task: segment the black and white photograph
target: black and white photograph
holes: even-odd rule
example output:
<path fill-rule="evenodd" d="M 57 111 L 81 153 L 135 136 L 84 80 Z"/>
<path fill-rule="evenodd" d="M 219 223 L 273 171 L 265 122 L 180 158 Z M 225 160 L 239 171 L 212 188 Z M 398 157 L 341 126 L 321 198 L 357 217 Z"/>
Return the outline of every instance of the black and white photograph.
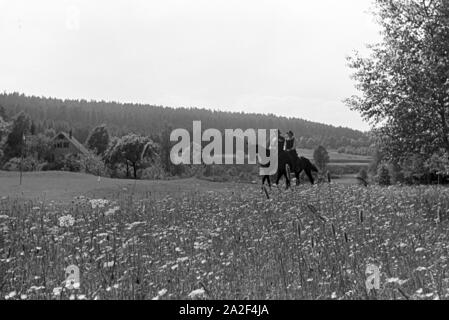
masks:
<path fill-rule="evenodd" d="M 389 300 L 449 300 L 449 0 L 81 0 L 0 0 L 0 301 L 121 300 L 147 300 L 149 304 L 177 303 L 163 309 L 180 319 L 188 317 L 225 319 L 233 316 L 267 318 L 275 315 L 274 302 Z"/>

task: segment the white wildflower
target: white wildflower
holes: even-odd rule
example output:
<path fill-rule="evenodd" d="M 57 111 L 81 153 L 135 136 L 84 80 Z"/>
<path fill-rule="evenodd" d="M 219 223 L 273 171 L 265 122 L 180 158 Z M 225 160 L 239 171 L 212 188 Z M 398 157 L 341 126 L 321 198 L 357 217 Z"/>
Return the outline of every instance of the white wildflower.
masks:
<path fill-rule="evenodd" d="M 55 287 L 53 290 L 53 295 L 56 296 L 60 295 L 62 291 L 62 287 Z"/>
<path fill-rule="evenodd" d="M 192 299 L 194 299 L 205 298 L 206 296 L 205 290 L 203 289 L 197 289 L 189 293 L 188 297 Z"/>
<path fill-rule="evenodd" d="M 104 208 L 108 203 L 109 205 L 109 201 L 105 199 L 93 199 L 89 201 L 92 207 L 92 209 L 100 208 Z"/>
<path fill-rule="evenodd" d="M 59 223 L 60 227 L 69 227 L 74 225 L 75 221 L 75 219 L 70 215 L 66 215 L 59 218 Z"/>
<path fill-rule="evenodd" d="M 167 289 L 163 289 L 158 292 L 158 296 L 160 297 L 164 296 L 167 292 Z"/>

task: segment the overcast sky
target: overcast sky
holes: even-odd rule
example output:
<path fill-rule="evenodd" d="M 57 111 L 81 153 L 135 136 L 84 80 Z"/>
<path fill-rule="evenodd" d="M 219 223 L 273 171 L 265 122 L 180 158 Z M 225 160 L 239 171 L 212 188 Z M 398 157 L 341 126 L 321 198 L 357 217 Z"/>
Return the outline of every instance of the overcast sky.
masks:
<path fill-rule="evenodd" d="M 350 111 L 341 101 L 356 92 L 344 57 L 356 50 L 363 50 L 365 45 L 379 40 L 378 28 L 369 12 L 372 0 L 122 0 L 80 1 L 42 0 L 38 1 L 0 0 L 0 91 L 66 98 L 83 98 L 145 103 L 175 107 L 179 106 L 275 114 L 366 130 L 369 126 L 363 122 L 357 113 Z"/>

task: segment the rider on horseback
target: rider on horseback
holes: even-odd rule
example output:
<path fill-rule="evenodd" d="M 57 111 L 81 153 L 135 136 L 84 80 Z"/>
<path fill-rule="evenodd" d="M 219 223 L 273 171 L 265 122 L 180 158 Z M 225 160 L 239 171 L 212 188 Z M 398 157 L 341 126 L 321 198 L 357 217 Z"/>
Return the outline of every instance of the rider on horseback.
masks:
<path fill-rule="evenodd" d="M 282 153 L 280 152 L 284 151 L 284 147 L 286 139 L 285 138 L 282 134 L 281 130 L 278 130 L 278 153 Z"/>
<path fill-rule="evenodd" d="M 287 133 L 286 146 L 286 152 L 288 152 L 289 153 L 291 157 L 296 158 L 298 157 L 298 154 L 296 148 L 297 148 L 297 144 L 296 139 L 292 131 L 291 130 Z"/>

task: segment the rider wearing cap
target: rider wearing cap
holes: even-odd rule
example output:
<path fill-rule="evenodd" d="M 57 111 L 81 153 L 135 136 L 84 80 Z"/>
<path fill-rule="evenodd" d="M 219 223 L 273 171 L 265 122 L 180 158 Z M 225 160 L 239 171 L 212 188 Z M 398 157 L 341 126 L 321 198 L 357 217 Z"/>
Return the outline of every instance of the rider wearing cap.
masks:
<path fill-rule="evenodd" d="M 287 133 L 286 146 L 286 151 L 290 153 L 295 152 L 295 155 L 297 155 L 296 148 L 297 147 L 296 140 L 292 131 L 290 131 Z"/>

